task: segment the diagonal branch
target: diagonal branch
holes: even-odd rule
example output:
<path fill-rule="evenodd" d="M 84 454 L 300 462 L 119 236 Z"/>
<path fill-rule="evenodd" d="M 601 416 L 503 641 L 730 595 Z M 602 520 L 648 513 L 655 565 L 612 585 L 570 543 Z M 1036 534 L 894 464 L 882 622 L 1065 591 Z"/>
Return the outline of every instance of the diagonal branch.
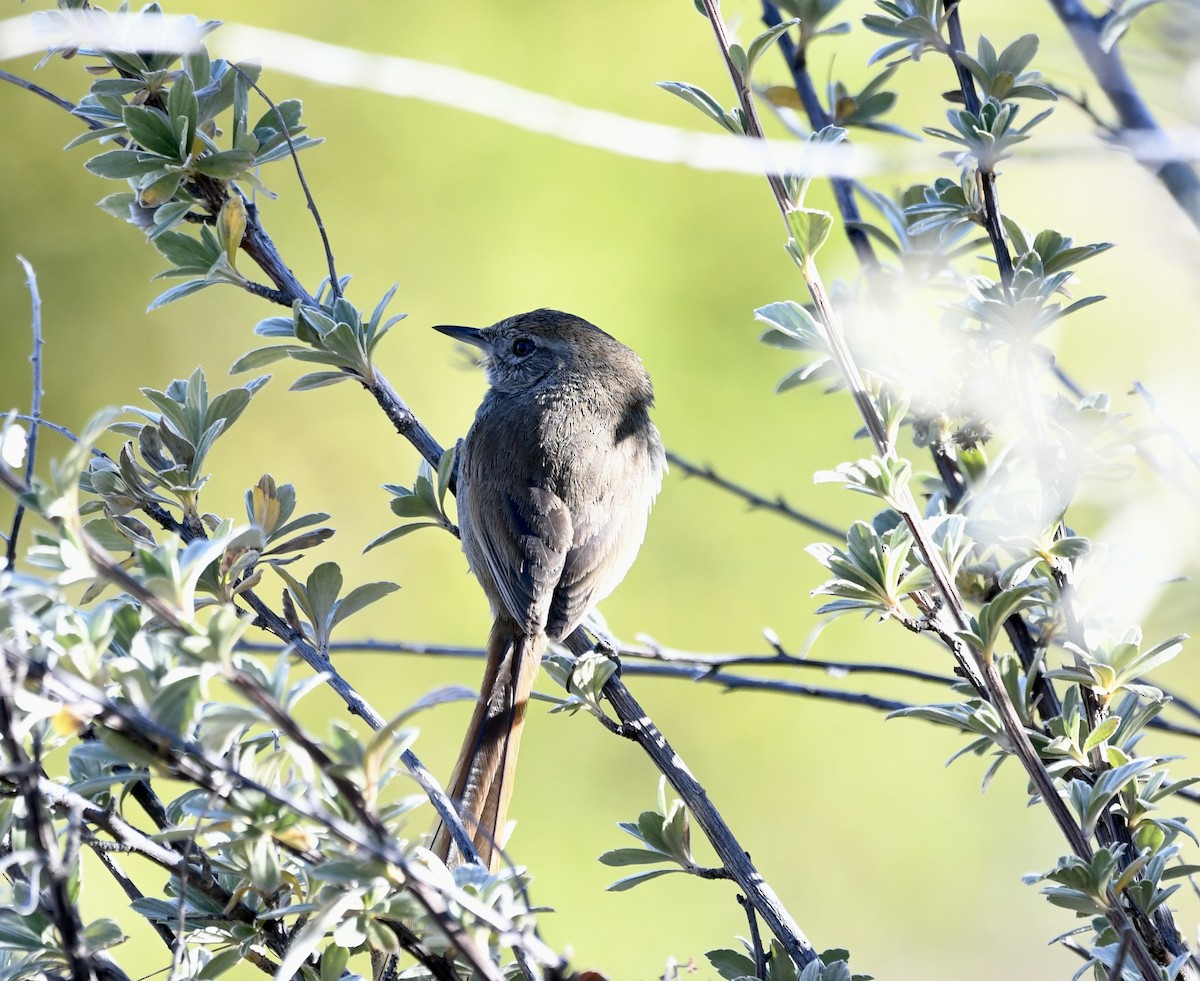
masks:
<path fill-rule="evenodd" d="M 823 520 L 794 509 L 780 495 L 773 499 L 766 498 L 718 474 L 711 466 L 692 463 L 675 453 L 668 450 L 667 459 L 671 466 L 680 468 L 686 476 L 700 479 L 746 501 L 751 508 L 770 511 L 808 527 L 822 534 L 840 541 L 845 539 L 845 531 Z"/>
<path fill-rule="evenodd" d="M 1101 43 L 1101 37 L 1108 15 L 1094 15 L 1078 0 L 1047 0 L 1065 27 L 1085 62 L 1114 109 L 1122 130 L 1138 141 L 1133 144 L 1134 157 L 1145 158 L 1148 143 L 1154 158 L 1144 161 L 1191 221 L 1200 228 L 1200 178 L 1191 164 L 1180 154 L 1162 129 L 1125 68 L 1116 44 L 1105 50 Z"/>

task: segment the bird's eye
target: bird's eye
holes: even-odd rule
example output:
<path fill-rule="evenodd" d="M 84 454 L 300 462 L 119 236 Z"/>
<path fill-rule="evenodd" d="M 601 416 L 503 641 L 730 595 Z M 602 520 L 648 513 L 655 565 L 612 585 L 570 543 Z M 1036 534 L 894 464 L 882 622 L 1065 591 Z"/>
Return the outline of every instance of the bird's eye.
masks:
<path fill-rule="evenodd" d="M 535 345 L 533 341 L 528 338 L 521 337 L 513 341 L 512 352 L 514 356 L 521 358 L 526 357 L 534 351 Z"/>

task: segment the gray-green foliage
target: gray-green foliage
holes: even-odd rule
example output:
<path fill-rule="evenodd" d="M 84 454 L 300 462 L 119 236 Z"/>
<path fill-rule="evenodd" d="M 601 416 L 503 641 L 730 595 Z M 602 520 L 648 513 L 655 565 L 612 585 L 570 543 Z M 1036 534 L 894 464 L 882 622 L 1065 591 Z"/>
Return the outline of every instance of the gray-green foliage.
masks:
<path fill-rule="evenodd" d="M 994 667 L 998 688 L 958 684 L 954 701 L 897 712 L 957 729 L 974 738 L 958 753 L 992 754 L 984 783 L 1012 756 L 1049 774 L 1057 793 L 1072 809 L 1077 830 L 1087 839 L 1045 875 L 1047 899 L 1095 920 L 1087 955 L 1100 973 L 1113 967 L 1126 913 L 1151 934 L 1150 919 L 1173 890 L 1159 882 L 1193 871 L 1180 861 L 1181 838 L 1194 838 L 1184 818 L 1162 812 L 1191 780 L 1171 781 L 1164 758 L 1138 752 L 1137 743 L 1168 702 L 1144 677 L 1180 651 L 1181 637 L 1142 650 L 1140 631 L 1109 639 L 1079 621 L 1077 587 L 1095 569 L 1093 544 L 1067 524 L 1067 513 L 1083 481 L 1124 472 L 1112 435 L 1121 428 L 1102 395 L 1071 400 L 1048 392 L 1052 357 L 1040 339 L 1048 327 L 1104 298 L 1096 295 L 1066 301 L 1078 264 L 1110 247 L 1107 242 L 1080 246 L 1055 228 L 1030 233 L 1015 216 L 998 211 L 996 165 L 1019 151 L 1054 107 L 1023 120 L 1026 100 L 1055 100 L 1055 93 L 1034 67 L 1039 38 L 1027 33 L 1002 46 L 980 36 L 974 57 L 953 47 L 948 6 L 936 0 L 880 0 L 862 25 L 888 40 L 870 59 L 889 63 L 857 98 L 845 84 L 831 79 L 829 116 L 852 137 L 856 128 L 896 133 L 884 123 L 906 63 L 935 53 L 963 70 L 946 127 L 926 126 L 923 132 L 946 145 L 957 172 L 895 194 L 859 188 L 885 224 L 856 219 L 851 226 L 887 249 L 888 257 L 842 291 L 840 320 L 829 316 L 814 260 L 824 235 L 811 235 L 812 217 L 785 177 L 790 200 L 780 200 L 790 237 L 786 245 L 815 301 L 809 308 L 789 299 L 764 305 L 754 313 L 768 327 L 761 340 L 804 358 L 778 385 L 781 392 L 818 379 L 865 387 L 856 397 L 877 443 L 877 455 L 817 475 L 877 499 L 883 510 L 851 527 L 845 548 L 821 544 L 809 549 L 832 577 L 814 593 L 827 599 L 819 613 L 872 612 L 938 638 L 961 663 L 978 663 L 985 682 Z M 934 338 L 909 339 L 877 352 L 861 327 L 888 313 L 888 303 L 939 326 Z M 930 492 L 922 515 L 913 510 L 914 453 L 928 447 L 954 480 L 922 479 Z M 773 85 L 766 97 L 786 109 L 808 108 L 798 87 Z M 718 966 L 725 978 L 751 974 L 752 959 L 726 950 Z M 1025 758 L 996 699 L 1005 699 L 1037 755 Z M 1103 43 L 1112 44 L 1144 4 L 1131 4 L 1111 18 Z M 981 275 L 963 262 L 984 245 L 998 261 Z M 720 100 L 688 86 L 689 100 L 705 109 Z M 1160 960 L 1163 977 L 1174 977 L 1188 957 Z M 945 365 L 931 383 L 921 358 Z M 778 4 L 787 14 L 815 16 L 795 3 Z M 901 425 L 914 434 L 910 451 L 900 441 Z M 810 120 L 816 137 L 826 120 Z M 844 329 L 847 349 L 834 342 Z M 838 5 L 821 4 L 821 18 Z"/>
<path fill-rule="evenodd" d="M 213 979 L 249 958 L 272 973 L 333 981 L 363 949 L 424 951 L 460 978 L 477 976 L 445 926 L 457 923 L 496 965 L 533 924 L 517 871 L 447 870 L 416 843 L 400 758 L 416 737 L 406 714 L 372 735 L 334 719 L 325 734 L 307 734 L 292 722 L 294 707 L 325 678 L 292 673 L 289 658 L 254 659 L 238 647 L 253 619 L 243 613 L 268 570 L 287 586 L 280 631 L 319 658 L 344 619 L 398 587 L 372 582 L 345 591 L 341 568 L 306 556 L 333 533 L 323 511 L 296 516 L 296 489 L 267 474 L 246 491 L 245 519 L 203 510 L 210 449 L 247 410 L 265 377 L 212 397 L 199 369 L 190 378 L 142 391 L 147 404 L 96 417 L 73 448 L 28 489 L 6 468 L 4 482 L 45 519 L 26 558 L 33 573 L 0 573 L 0 633 L 19 717 L 11 732 L 30 761 L 63 751 L 67 775 L 44 779 L 45 815 L 63 839 L 67 896 L 80 897 L 81 824 L 156 863 L 169 875 L 160 895 L 133 900 L 135 912 L 184 939 L 178 955 L 183 973 Z M 1115 914 L 1123 910 L 1147 924 L 1187 875 L 1188 822 L 1165 809 L 1195 778 L 1171 779 L 1167 758 L 1138 749 L 1170 701 L 1144 677 L 1180 652 L 1183 637 L 1145 645 L 1137 628 L 1111 635 L 1079 626 L 1074 593 L 1096 555 L 1066 519 L 1082 479 L 1119 472 L 1120 424 L 1103 396 L 1050 398 L 1041 386 L 1051 367 L 1043 332 L 1102 297 L 1065 300 L 1079 264 L 1110 245 L 1078 245 L 1060 230 L 1028 231 L 1014 215 L 991 213 L 996 165 L 1038 135 L 1023 101 L 1054 98 L 1034 64 L 1038 38 L 1026 33 L 1001 46 L 979 37 L 974 56 L 951 50 L 945 5 L 935 0 L 896 0 L 862 21 L 886 41 L 869 60 L 889 64 L 860 89 L 831 77 L 826 115 L 806 138 L 833 145 L 860 131 L 907 137 L 889 118 L 909 61 L 951 55 L 976 87 L 924 134 L 944 144 L 954 171 L 894 193 L 858 188 L 880 218 L 849 224 L 888 252 L 876 270 L 838 291 L 839 309 L 884 446 L 818 476 L 875 499 L 876 513 L 852 525 L 845 545 L 809 549 L 827 571 L 822 614 L 868 613 L 932 635 L 960 660 L 994 671 L 1002 698 L 961 681 L 939 702 L 895 713 L 955 729 L 969 738 L 955 755 L 991 756 L 983 784 L 1018 751 L 1001 707 L 1011 710 L 1088 843 L 1035 877 L 1050 902 L 1088 920 L 1075 936 L 1098 973 L 1127 962 Z M 291 295 L 254 283 L 238 262 L 257 220 L 243 188 L 268 195 L 261 168 L 319 142 L 305 135 L 298 100 L 251 111 L 258 68 L 210 59 L 202 45 L 184 56 L 115 47 L 101 51 L 93 83 L 76 114 L 95 128 L 70 144 L 113 143 L 84 164 L 94 175 L 128 184 L 100 205 L 141 230 L 169 264 L 162 276 L 183 278 L 152 307 L 222 282 L 291 306 L 254 330 L 282 342 L 248 352 L 232 368 L 239 373 L 287 359 L 320 366 L 291 387 L 308 390 L 350 379 L 376 386 L 375 351 L 398 317 L 385 317 L 394 287 L 367 313 L 345 298 L 348 279 L 333 272 L 313 294 Z M 70 958 L 40 885 L 56 874 L 32 837 L 33 822 L 17 792 L 0 798 L 0 833 L 23 867 L 0 914 L 0 973 L 14 979 L 62 971 Z M 802 52 L 852 29 L 832 19 L 840 0 L 779 0 L 786 19 L 727 51 L 738 101 L 733 104 L 685 81 L 662 86 L 738 137 L 752 131 L 741 99 L 785 36 Z M 817 380 L 850 387 L 832 319 L 817 305 L 786 298 L 755 310 L 765 341 L 795 359 L 779 391 Z M 617 892 L 673 872 L 721 879 L 694 859 L 688 810 L 660 785 L 657 808 L 619 826 L 638 843 L 600 857 L 610 867 L 647 866 L 610 886 Z M 803 981 L 852 981 L 847 951 L 831 949 L 801 968 L 776 940 L 708 953 L 721 977 Z M 889 301 L 922 307 L 951 356 L 933 387 L 915 363 L 946 352 L 924 343 L 873 361 L 854 329 Z M 455 531 L 444 502 L 453 482 L 453 449 L 408 485 L 386 485 L 394 515 L 412 520 L 370 542 L 368 549 L 427 526 Z M 788 251 L 816 296 L 816 258 L 836 225 L 832 214 L 805 204 L 810 175 L 782 175 Z M 547 668 L 569 693 L 557 708 L 603 714 L 599 694 L 617 667 L 605 657 L 554 655 Z M 126 804 L 164 771 L 174 776 L 157 825 L 144 833 L 121 823 Z M 110 918 L 80 924 L 85 956 L 118 948 L 125 938 Z M 1103 38 L 1111 46 L 1148 1 L 1115 10 Z M 930 449 L 958 480 L 924 479 L 916 462 Z M 1000 250 L 1012 268 L 967 266 L 966 259 L 987 244 Z M 773 85 L 765 96 L 785 110 L 804 106 L 798 89 Z M 92 450 L 108 433 L 126 437 L 112 457 Z M 1016 650 L 1009 628 L 1019 620 L 1034 649 Z M 1160 976 L 1175 977 L 1187 957 L 1164 959 Z M 924 515 L 911 513 L 916 484 L 926 489 Z M 14 784 L 38 774 L 12 758 Z M 218 25 L 191 21 L 183 29 L 201 38 Z M 945 613 L 956 602 L 970 613 L 956 626 Z M 161 11 L 152 4 L 138 16 L 153 27 Z M 427 961 L 404 976 L 431 976 Z"/>

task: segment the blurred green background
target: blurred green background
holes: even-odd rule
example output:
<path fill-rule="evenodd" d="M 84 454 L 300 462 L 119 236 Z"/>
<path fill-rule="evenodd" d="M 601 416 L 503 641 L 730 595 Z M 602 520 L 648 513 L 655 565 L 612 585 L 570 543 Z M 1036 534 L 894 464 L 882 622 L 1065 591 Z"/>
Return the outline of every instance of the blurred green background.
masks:
<path fill-rule="evenodd" d="M 789 354 L 759 344 L 752 309 L 774 299 L 804 299 L 765 180 L 621 158 L 440 106 L 312 83 L 267 69 L 261 82 L 274 99 L 302 97 L 310 132 L 329 141 L 301 158 L 354 301 L 369 308 L 394 281 L 408 317 L 383 345 L 379 367 L 445 445 L 466 431 L 484 379 L 430 323 L 484 324 L 541 305 L 583 314 L 638 350 L 656 382 L 658 423 L 671 450 L 839 524 L 870 515 L 867 499 L 812 483 L 812 473 L 863 454 L 849 400 L 810 388 L 776 397 L 773 385 L 794 365 Z M 961 742 L 950 733 L 850 706 L 635 678 L 630 685 L 693 770 L 816 947 L 848 946 L 854 967 L 882 978 L 1068 978 L 1079 962 L 1046 941 L 1076 924 L 1070 914 L 1050 908 L 1019 876 L 1051 866 L 1063 847 L 1044 812 L 1025 808 L 1024 782 L 1010 763 L 983 797 L 977 759 L 941 768 Z M 164 262 L 137 232 L 93 207 L 117 186 L 82 171 L 89 150 L 60 151 L 81 127 L 58 108 L 11 86 L 0 86 L 0 303 L 0 409 L 29 404 L 28 303 L 14 252 L 36 266 L 44 299 L 46 417 L 76 430 L 101 406 L 137 403 L 140 385 L 161 388 L 202 364 L 215 391 L 226 387 L 228 365 L 257 344 L 249 329 L 274 309 L 222 286 L 146 316 Z M 586 106 L 697 129 L 705 120 L 653 82 L 691 80 L 732 101 L 710 30 L 688 0 L 586 4 L 550 1 L 363 4 L 195 0 L 166 10 L 278 29 L 363 50 L 457 66 Z M 1083 114 L 1063 104 L 1024 155 L 1003 165 L 1001 203 L 1020 223 L 1119 246 L 1083 267 L 1078 293 L 1109 292 L 1111 300 L 1070 319 L 1051 338 L 1070 373 L 1147 422 L 1131 383 L 1145 381 L 1174 423 L 1194 429 L 1198 236 L 1157 183 L 1126 156 L 1100 149 Z M 535 705 L 524 744 L 512 850 L 532 871 L 546 939 L 617 979 L 657 978 L 670 955 L 714 977 L 702 953 L 747 932 L 730 885 L 665 877 L 621 895 L 603 891 L 617 875 L 593 859 L 627 841 L 615 824 L 653 805 L 657 776 L 636 749 L 584 717 L 548 716 Z M 340 636 L 478 645 L 487 633 L 487 606 L 452 538 L 428 531 L 361 556 L 362 545 L 393 526 L 382 482 L 411 483 L 418 457 L 352 385 L 289 394 L 300 367 L 285 364 L 215 453 L 205 509 L 239 517 L 242 494 L 264 471 L 298 486 L 300 511 L 329 510 L 339 534 L 299 566 L 337 559 L 349 584 L 391 578 L 404 589 L 343 626 Z M 814 534 L 676 473 L 667 478 L 639 562 L 603 610 L 615 632 L 689 650 L 766 653 L 765 626 L 796 651 L 812 633 L 821 568 L 802 551 Z M 1094 88 L 1048 5 L 1031 2 L 964 5 L 968 45 L 983 31 L 999 46 L 1030 30 L 1043 35 L 1036 68 L 1067 89 Z M 477 684 L 478 662 L 348 655 L 338 665 L 385 717 L 444 683 Z M 312 288 L 326 271 L 319 241 L 289 166 L 277 163 L 263 175 L 280 200 L 262 202 L 264 223 L 300 279 Z M 943 652 L 893 626 L 844 620 L 823 632 L 813 656 L 888 661 L 948 672 Z M 902 69 L 897 123 L 940 126 L 952 74 L 942 58 Z M 1166 124 L 1186 122 L 1180 65 L 1134 35 L 1128 55 Z M 436 774 L 448 774 L 470 709 L 463 703 L 424 714 L 417 751 Z M 861 86 L 878 39 L 859 30 L 814 49 L 817 81 L 831 70 Z M 1132 481 L 1088 489 L 1080 523 L 1092 532 L 1131 502 L 1144 504 L 1155 487 L 1141 472 Z M 1190 629 L 1200 618 L 1194 584 L 1166 586 L 1146 624 L 1149 638 Z M 1166 500 L 1148 513 L 1182 558 L 1162 576 L 1188 570 L 1198 535 Z M 87 88 L 81 63 L 54 61 L 36 73 L 39 83 L 74 100 Z M 128 915 L 142 952 L 122 961 L 134 976 L 166 966 L 162 945 Z M 914 700 L 942 693 L 869 680 L 846 683 L 816 675 L 797 679 Z M 857 275 L 853 257 L 838 237 L 822 256 L 826 280 Z M 347 716 L 335 699 L 318 692 L 306 701 L 308 726 Z M 871 182 L 886 192 L 954 170 L 879 173 Z M 756 5 L 727 5 L 744 41 L 758 32 Z M 1192 937 L 1198 906 L 1186 887 L 1176 897 L 1183 933 Z M 1165 678 L 1195 690 L 1189 652 Z M 1153 736 L 1145 751 L 1188 754 L 1192 746 Z M 781 64 L 767 56 L 759 81 L 784 82 Z M 843 16 L 855 22 L 871 5 L 848 1 Z M 33 57 L 3 67 L 31 77 Z M 43 460 L 63 443 L 43 436 Z M 4 4 L 10 16 L 34 5 Z"/>

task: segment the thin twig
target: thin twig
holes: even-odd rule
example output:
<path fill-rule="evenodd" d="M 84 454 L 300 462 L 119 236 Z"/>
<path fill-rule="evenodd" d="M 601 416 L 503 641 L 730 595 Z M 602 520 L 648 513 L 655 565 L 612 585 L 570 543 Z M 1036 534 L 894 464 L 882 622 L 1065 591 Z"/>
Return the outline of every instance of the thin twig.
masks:
<path fill-rule="evenodd" d="M 977 173 L 980 184 L 984 208 L 983 223 L 993 249 L 1001 282 L 1006 289 L 1012 285 L 1014 271 L 1003 228 L 996 184 L 995 170 L 978 166 Z M 958 56 L 965 48 L 959 13 L 960 0 L 943 0 L 948 32 L 950 40 L 948 53 L 954 66 L 967 111 L 977 116 L 982 108 L 971 74 Z"/>
<path fill-rule="evenodd" d="M 84 839 L 101 864 L 114 879 L 132 903 L 144 898 L 144 894 L 127 875 L 113 857 L 109 848 L 105 848 L 105 843 L 93 835 L 88 835 Z M 151 918 L 148 923 L 170 951 L 175 948 L 175 936 L 167 926 L 159 920 Z"/>
<path fill-rule="evenodd" d="M 312 215 L 320 236 L 325 254 L 329 276 L 330 288 L 334 296 L 338 298 L 342 296 L 341 287 L 329 238 L 298 158 L 298 154 L 288 126 L 281 112 L 276 104 L 258 84 L 238 65 L 233 65 L 234 69 L 258 94 L 268 105 L 273 112 L 287 144 L 308 208 Z"/>
<path fill-rule="evenodd" d="M 1133 391 L 1143 399 L 1155 419 L 1172 440 L 1183 455 L 1195 468 L 1200 469 L 1200 451 L 1193 447 L 1180 429 L 1174 424 L 1165 418 L 1155 396 L 1140 382 L 1134 382 Z"/>
<path fill-rule="evenodd" d="M 738 903 L 742 906 L 747 917 L 751 946 L 755 967 L 755 978 L 761 981 L 767 981 L 767 959 L 765 950 L 763 946 L 755 910 L 752 904 L 748 902 L 745 896 L 739 894 L 736 898 Z"/>
<path fill-rule="evenodd" d="M 766 498 L 718 474 L 711 466 L 695 464 L 668 450 L 667 458 L 671 466 L 680 468 L 686 476 L 701 479 L 744 500 L 754 509 L 768 510 L 808 527 L 841 542 L 845 539 L 845 530 L 793 508 L 780 496 L 773 499 Z"/>
<path fill-rule="evenodd" d="M 622 659 L 622 670 L 627 673 L 637 673 L 641 667 L 636 660 L 654 661 L 719 677 L 727 667 L 782 667 L 816 670 L 835 675 L 848 674 L 878 674 L 943 685 L 956 684 L 955 678 L 886 663 L 837 661 L 798 657 L 785 653 L 758 655 L 734 653 L 696 653 L 656 645 L 636 645 L 620 643 L 614 651 Z M 362 653 L 428 656 L 443 658 L 484 659 L 487 651 L 478 646 L 429 644 L 404 641 L 380 641 L 366 639 L 357 641 L 330 642 L 329 653 L 337 655 Z M 278 654 L 282 650 L 278 644 L 242 642 L 238 648 L 247 652 Z"/>
<path fill-rule="evenodd" d="M 51 102 L 70 113 L 74 114 L 76 109 L 75 104 L 51 92 L 44 88 L 21 77 L 0 69 L 0 81 L 4 81 L 17 86 L 41 97 Z M 91 128 L 96 129 L 102 128 L 99 123 L 84 119 L 83 121 Z"/>
<path fill-rule="evenodd" d="M 41 300 L 35 271 L 30 263 L 18 254 L 17 259 L 24 269 L 31 302 L 32 351 L 30 359 L 32 367 L 32 393 L 29 419 L 33 420 L 26 441 L 26 460 L 24 480 L 27 486 L 31 485 L 36 459 L 43 392 L 42 375 L 42 352 L 43 342 L 41 312 Z M 14 569 L 19 549 L 18 538 L 25 511 L 24 505 L 18 500 L 6 548 L 7 568 Z"/>

